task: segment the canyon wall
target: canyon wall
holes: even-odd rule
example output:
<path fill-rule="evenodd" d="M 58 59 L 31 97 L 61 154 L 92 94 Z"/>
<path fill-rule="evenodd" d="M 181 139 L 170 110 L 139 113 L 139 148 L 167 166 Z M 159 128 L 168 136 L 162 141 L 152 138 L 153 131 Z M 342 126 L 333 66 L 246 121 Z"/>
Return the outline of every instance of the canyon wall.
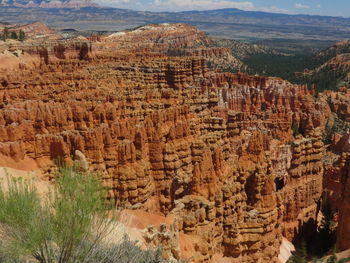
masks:
<path fill-rule="evenodd" d="M 41 169 L 52 180 L 56 160 L 68 162 L 86 160 L 83 166 L 101 177 L 108 192 L 107 198 L 126 208 L 175 218 L 172 228 L 192 238 L 196 253 L 190 262 L 207 262 L 217 253 L 229 258 L 233 262 L 276 262 L 283 236 L 292 241 L 306 222 L 317 219 L 323 186 L 325 148 L 322 134 L 332 113 L 327 101 L 322 96 L 317 100 L 306 86 L 293 85 L 280 79 L 212 71 L 206 67 L 208 59 L 223 59 L 226 51 L 207 51 L 210 40 L 192 26 L 176 25 L 153 25 L 122 34 L 118 33 L 94 42 L 87 57 L 81 60 L 70 42 L 64 41 L 66 56 L 58 59 L 52 52 L 48 64 L 29 47 L 22 47 L 38 59 L 32 64 L 19 63 L 18 69 L 3 71 L 0 80 L 0 166 L 27 169 Z M 49 41 L 46 48 L 53 50 Z"/>
<path fill-rule="evenodd" d="M 340 218 L 339 219 L 339 225 L 337 231 L 337 248 L 341 250 L 345 250 L 350 248 L 350 239 L 349 235 L 350 231 L 350 178 L 349 174 L 350 156 L 348 152 L 346 162 L 342 170 L 341 179 L 341 195 L 339 213 Z"/>

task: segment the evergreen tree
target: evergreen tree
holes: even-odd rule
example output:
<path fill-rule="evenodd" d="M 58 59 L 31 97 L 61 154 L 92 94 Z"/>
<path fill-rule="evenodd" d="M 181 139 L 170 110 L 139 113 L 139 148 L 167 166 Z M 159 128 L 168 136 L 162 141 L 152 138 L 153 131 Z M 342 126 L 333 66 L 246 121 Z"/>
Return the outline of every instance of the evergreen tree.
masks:
<path fill-rule="evenodd" d="M 301 243 L 300 248 L 298 248 L 296 252 L 290 258 L 287 262 L 288 263 L 306 263 L 308 262 L 307 257 L 307 248 L 305 240 L 304 239 Z"/>
<path fill-rule="evenodd" d="M 3 30 L 3 41 L 6 41 L 9 37 L 9 31 L 7 27 L 6 26 Z"/>
<path fill-rule="evenodd" d="M 14 31 L 12 31 L 10 35 L 10 38 L 13 39 L 17 39 L 18 37 L 16 32 Z"/>
<path fill-rule="evenodd" d="M 21 30 L 20 29 L 18 38 L 20 41 L 24 41 L 25 39 L 25 34 L 23 30 Z"/>

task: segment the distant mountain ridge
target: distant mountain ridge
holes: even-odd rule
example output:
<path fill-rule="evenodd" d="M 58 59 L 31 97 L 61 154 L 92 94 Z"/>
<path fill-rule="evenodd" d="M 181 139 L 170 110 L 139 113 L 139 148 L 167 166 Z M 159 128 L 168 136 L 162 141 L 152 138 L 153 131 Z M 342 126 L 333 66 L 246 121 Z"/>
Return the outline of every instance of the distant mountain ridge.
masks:
<path fill-rule="evenodd" d="M 211 10 L 199 11 L 195 10 L 193 11 L 189 11 L 179 12 L 179 14 L 189 16 L 193 20 L 199 21 L 200 20 L 208 20 L 208 18 L 212 21 L 219 21 L 223 23 L 231 23 L 235 22 L 244 23 L 251 23 L 250 19 L 254 19 L 254 22 L 259 21 L 264 21 L 265 23 L 268 21 L 272 24 L 282 24 L 280 23 L 299 25 L 311 25 L 316 22 L 323 24 L 336 22 L 343 25 L 349 26 L 350 18 L 343 17 L 325 16 L 313 15 L 297 14 L 274 13 L 259 11 L 246 11 L 235 8 L 222 8 L 224 9 Z"/>
<path fill-rule="evenodd" d="M 29 8 L 37 7 L 42 8 L 73 8 L 92 7 L 97 7 L 98 5 L 92 1 L 90 0 L 0 0 L 0 6 L 16 7 Z"/>
<path fill-rule="evenodd" d="M 89 30 L 94 31 L 105 31 L 114 32 L 148 24 L 171 23 L 186 23 L 194 26 L 214 37 L 241 40 L 246 40 L 251 42 L 263 40 L 268 41 L 287 40 L 287 46 L 293 40 L 297 40 L 304 46 L 304 40 L 320 42 L 322 49 L 336 42 L 343 41 L 350 38 L 350 18 L 302 15 L 293 15 L 247 11 L 236 9 L 226 9 L 203 11 L 169 12 L 160 12 L 140 11 L 96 6 L 91 0 L 57 0 L 53 1 L 47 0 L 0 0 L 0 13 L 1 21 L 13 23 L 33 23 L 39 20 L 57 29 L 73 29 L 81 31 Z"/>

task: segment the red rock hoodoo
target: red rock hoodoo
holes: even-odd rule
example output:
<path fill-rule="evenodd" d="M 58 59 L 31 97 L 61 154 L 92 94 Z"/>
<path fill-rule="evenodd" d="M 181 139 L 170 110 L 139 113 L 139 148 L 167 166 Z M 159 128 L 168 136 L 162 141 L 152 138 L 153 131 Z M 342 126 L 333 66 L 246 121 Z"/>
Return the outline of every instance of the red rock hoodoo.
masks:
<path fill-rule="evenodd" d="M 48 61 L 31 45 L 16 46 L 32 57 L 32 62 L 28 64 L 25 56 L 18 58 L 18 67 L 1 70 L 0 77 L 0 166 L 19 166 L 30 163 L 49 173 L 54 169 L 53 159 L 60 158 L 66 161 L 76 158 L 102 177 L 110 199 L 115 200 L 124 207 L 175 218 L 173 227 L 181 233 L 193 238 L 195 255 L 190 262 L 208 262 L 214 254 L 221 254 L 235 262 L 277 262 L 282 235 L 292 241 L 305 222 L 311 219 L 316 220 L 323 190 L 324 162 L 326 151 L 322 134 L 332 114 L 344 111 L 343 100 L 339 99 L 330 107 L 325 97 L 316 98 L 306 86 L 293 85 L 280 79 L 210 71 L 206 65 L 208 60 L 235 59 L 224 49 L 209 49 L 209 38 L 193 27 L 181 24 L 148 25 L 133 31 L 120 32 L 91 43 L 86 40 L 47 41 L 40 44 L 48 50 Z M 343 209 L 349 209 L 349 188 L 338 194 L 344 201 Z M 64 46 L 64 56 L 55 56 L 54 47 L 59 43 Z M 78 59 L 85 42 L 89 46 L 88 56 Z M 350 247 L 349 240 L 341 240 L 341 246 Z M 348 229 L 349 225 L 340 219 L 341 228 Z M 350 185 L 347 174 L 342 179 Z"/>

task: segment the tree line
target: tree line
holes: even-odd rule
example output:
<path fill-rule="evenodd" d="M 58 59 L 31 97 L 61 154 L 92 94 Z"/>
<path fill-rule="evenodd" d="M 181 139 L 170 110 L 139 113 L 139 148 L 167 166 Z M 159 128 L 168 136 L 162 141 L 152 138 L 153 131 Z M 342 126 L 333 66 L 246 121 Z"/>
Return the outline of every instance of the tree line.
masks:
<path fill-rule="evenodd" d="M 10 31 L 6 26 L 3 30 L 2 34 L 0 35 L 0 39 L 4 41 L 5 41 L 9 39 L 13 39 L 21 41 L 24 41 L 26 37 L 25 32 L 23 30 L 19 30 L 18 32 L 12 30 Z"/>

